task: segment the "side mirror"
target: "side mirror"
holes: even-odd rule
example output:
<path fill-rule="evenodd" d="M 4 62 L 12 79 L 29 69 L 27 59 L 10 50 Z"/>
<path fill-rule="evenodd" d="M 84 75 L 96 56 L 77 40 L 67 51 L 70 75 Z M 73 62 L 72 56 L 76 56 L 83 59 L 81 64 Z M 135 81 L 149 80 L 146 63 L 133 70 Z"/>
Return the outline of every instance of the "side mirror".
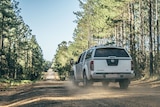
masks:
<path fill-rule="evenodd" d="M 71 66 L 72 65 L 74 64 L 74 60 L 72 58 L 70 61 Z"/>

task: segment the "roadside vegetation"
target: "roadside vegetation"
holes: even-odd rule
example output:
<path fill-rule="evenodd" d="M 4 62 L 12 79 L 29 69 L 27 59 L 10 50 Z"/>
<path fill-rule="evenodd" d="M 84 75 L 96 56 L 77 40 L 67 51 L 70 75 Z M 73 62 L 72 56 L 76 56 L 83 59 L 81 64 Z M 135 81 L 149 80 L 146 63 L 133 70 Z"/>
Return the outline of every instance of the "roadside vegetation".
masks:
<path fill-rule="evenodd" d="M 30 27 L 24 22 L 22 17 L 20 15 L 20 10 L 22 9 L 18 8 L 18 4 L 20 3 L 15 0 L 0 0 L 0 84 L 2 85 L 6 84 L 13 85 L 18 84 L 29 83 L 33 81 L 41 79 L 41 75 L 42 71 L 46 71 L 46 69 L 48 69 L 51 64 L 51 62 L 45 61 L 43 58 L 43 56 L 41 48 L 37 42 L 36 37 L 36 36 L 32 34 L 32 31 Z"/>
<path fill-rule="evenodd" d="M 70 59 L 72 58 L 75 60 L 77 60 L 78 55 L 83 51 L 95 45 L 106 44 L 113 44 L 124 47 L 129 51 L 133 59 L 134 65 L 134 69 L 136 74 L 136 78 L 149 78 L 154 76 L 158 78 L 160 74 L 160 64 L 159 45 L 160 40 L 159 35 L 160 35 L 159 28 L 160 27 L 159 23 L 160 17 L 159 19 L 160 7 L 160 1 L 156 0 L 79 0 L 79 5 L 82 10 L 73 12 L 77 18 L 74 22 L 78 24 L 74 31 L 73 36 L 73 41 L 62 41 L 58 46 L 56 55 L 54 57 L 53 63 L 52 65 L 55 71 L 58 71 L 60 75 L 65 75 L 69 73 L 71 67 L 69 64 Z"/>

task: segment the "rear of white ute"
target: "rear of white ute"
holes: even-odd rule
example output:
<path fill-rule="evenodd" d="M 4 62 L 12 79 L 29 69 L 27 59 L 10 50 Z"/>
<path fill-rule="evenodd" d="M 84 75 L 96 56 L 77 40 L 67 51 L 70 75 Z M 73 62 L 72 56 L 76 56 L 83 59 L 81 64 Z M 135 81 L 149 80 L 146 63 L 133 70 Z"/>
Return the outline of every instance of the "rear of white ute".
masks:
<path fill-rule="evenodd" d="M 113 82 L 111 81 L 118 82 L 119 82 L 120 87 L 124 89 L 128 88 L 129 82 L 130 84 L 130 79 L 134 77 L 133 64 L 131 56 L 128 53 L 124 48 L 116 47 L 97 47 L 95 50 L 95 51 L 92 58 L 93 58 L 89 63 L 90 79 L 94 81 L 103 81 L 104 84 L 108 84 L 108 82 Z"/>

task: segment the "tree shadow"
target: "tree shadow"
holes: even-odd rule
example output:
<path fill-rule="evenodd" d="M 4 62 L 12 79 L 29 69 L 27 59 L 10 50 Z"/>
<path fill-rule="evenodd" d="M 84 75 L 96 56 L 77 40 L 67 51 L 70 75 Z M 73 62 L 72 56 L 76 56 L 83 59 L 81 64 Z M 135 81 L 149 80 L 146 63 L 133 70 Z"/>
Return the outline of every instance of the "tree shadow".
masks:
<path fill-rule="evenodd" d="M 36 84 L 34 88 L 34 86 L 28 86 L 31 88 L 25 87 L 23 87 L 24 89 L 18 90 L 13 89 L 14 90 L 17 91 L 13 93 L 15 94 L 10 94 L 0 95 L 0 105 L 3 105 L 10 104 L 25 100 L 29 99 L 33 99 L 43 97 L 49 96 L 52 97 L 57 97 L 68 96 L 70 95 L 68 89 L 64 86 L 50 85 L 46 87 L 42 86 L 43 87 L 37 87 L 38 85 L 36 87 Z M 6 91 L 4 92 L 6 93 L 12 90 L 12 89 L 9 89 Z M 24 88 L 28 88 L 26 89 Z"/>

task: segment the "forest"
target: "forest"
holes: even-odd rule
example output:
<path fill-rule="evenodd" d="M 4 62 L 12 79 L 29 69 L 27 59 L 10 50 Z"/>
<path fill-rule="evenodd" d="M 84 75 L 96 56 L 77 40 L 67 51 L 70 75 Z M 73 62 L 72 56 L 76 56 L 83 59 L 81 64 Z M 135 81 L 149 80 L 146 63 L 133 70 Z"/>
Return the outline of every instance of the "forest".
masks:
<path fill-rule="evenodd" d="M 131 55 L 133 59 L 134 65 L 134 69 L 137 78 L 156 76 L 159 77 L 160 73 L 159 66 L 160 68 L 160 56 L 159 58 L 160 51 L 159 44 L 160 46 L 159 27 L 160 27 L 159 23 L 160 17 L 159 18 L 160 10 L 160 1 L 156 0 L 79 0 L 80 11 L 74 11 L 73 14 L 77 17 L 74 21 L 77 25 L 73 33 L 73 41 L 63 41 L 59 44 L 53 59 L 52 64 L 52 68 L 61 75 L 69 76 L 68 75 L 71 69 L 70 60 L 72 58 L 76 61 L 79 54 L 90 47 L 103 44 L 110 45 L 114 44 L 115 45 L 124 47 L 128 50 Z M 43 53 L 41 48 L 37 42 L 36 35 L 32 35 L 32 30 L 24 21 L 20 14 L 21 10 L 18 6 L 19 2 L 15 0 L 0 0 L 0 79 L 4 78 L 14 80 L 33 80 L 40 79 L 42 71 L 46 71 L 50 66 L 50 62 L 46 61 L 43 57 Z"/>
<path fill-rule="evenodd" d="M 11 80 L 36 80 L 41 78 L 41 73 L 47 69 L 49 62 L 45 61 L 43 58 L 42 50 L 36 40 L 36 36 L 32 34 L 32 31 L 30 27 L 25 23 L 23 19 L 20 15 L 21 10 L 18 6 L 19 2 L 15 0 L 0 0 L 0 80 L 4 79 Z"/>
<path fill-rule="evenodd" d="M 79 5 L 82 10 L 73 12 L 76 16 L 75 23 L 77 23 L 77 26 L 74 31 L 73 36 L 73 41 L 63 41 L 59 44 L 57 49 L 54 58 L 52 66 L 54 70 L 59 72 L 60 75 L 67 75 L 70 70 L 71 66 L 69 64 L 70 59 L 72 58 L 76 61 L 78 56 L 82 52 L 90 47 L 97 45 L 105 44 L 107 45 L 112 44 L 126 48 L 131 55 L 133 60 L 134 66 L 134 70 L 136 74 L 136 78 L 149 77 L 147 78 L 154 76 L 159 77 L 160 73 L 160 56 L 159 58 L 160 50 L 159 46 L 160 44 L 160 34 L 159 27 L 160 27 L 159 23 L 160 17 L 159 18 L 160 10 L 160 0 L 79 0 Z"/>

